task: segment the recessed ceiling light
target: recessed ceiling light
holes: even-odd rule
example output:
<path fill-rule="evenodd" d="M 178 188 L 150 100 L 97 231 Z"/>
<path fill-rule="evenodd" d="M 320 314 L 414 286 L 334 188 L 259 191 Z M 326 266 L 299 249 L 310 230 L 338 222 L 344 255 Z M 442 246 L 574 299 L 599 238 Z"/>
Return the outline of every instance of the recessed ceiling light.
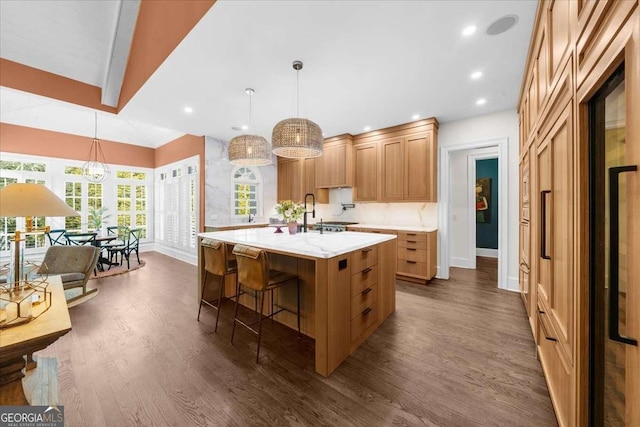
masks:
<path fill-rule="evenodd" d="M 412 117 L 413 120 L 416 120 L 420 118 L 420 115 L 418 114 L 414 114 Z"/>
<path fill-rule="evenodd" d="M 470 77 L 475 80 L 480 78 L 484 74 L 480 71 L 476 71 L 472 73 Z"/>
<path fill-rule="evenodd" d="M 371 129 L 371 127 L 370 126 L 366 126 L 365 128 L 364 126 L 364 131 L 370 131 Z"/>
<path fill-rule="evenodd" d="M 184 112 L 188 114 L 194 113 L 192 112 L 194 111 L 192 107 L 187 107 L 189 106 L 185 107 L 184 108 Z"/>
<path fill-rule="evenodd" d="M 246 125 L 242 125 L 241 128 L 243 130 L 247 130 L 248 128 L 248 126 Z"/>
<path fill-rule="evenodd" d="M 476 101 L 476 105 L 484 105 L 486 103 L 486 99 L 482 98 L 481 98 Z"/>
<path fill-rule="evenodd" d="M 463 36 L 470 36 L 476 32 L 477 28 L 475 25 L 471 25 L 466 27 L 465 27 L 462 32 Z"/>

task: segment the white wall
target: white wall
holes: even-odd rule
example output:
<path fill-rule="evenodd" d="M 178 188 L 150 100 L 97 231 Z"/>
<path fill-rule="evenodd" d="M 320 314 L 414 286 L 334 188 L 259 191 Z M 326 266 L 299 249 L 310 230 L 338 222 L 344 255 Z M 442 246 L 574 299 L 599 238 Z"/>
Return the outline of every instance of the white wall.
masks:
<path fill-rule="evenodd" d="M 440 124 L 438 136 L 438 143 L 440 147 L 503 138 L 508 138 L 509 143 L 508 158 L 508 213 L 507 218 L 508 222 L 509 246 L 510 250 L 508 256 L 508 282 L 509 289 L 518 290 L 518 264 L 519 206 L 518 202 L 519 194 L 519 170 L 518 165 L 519 143 L 518 120 L 516 109 L 512 109 L 462 120 Z M 457 178 L 459 174 L 466 174 L 466 161 L 463 167 L 459 164 L 456 170 L 451 169 L 451 175 Z"/>

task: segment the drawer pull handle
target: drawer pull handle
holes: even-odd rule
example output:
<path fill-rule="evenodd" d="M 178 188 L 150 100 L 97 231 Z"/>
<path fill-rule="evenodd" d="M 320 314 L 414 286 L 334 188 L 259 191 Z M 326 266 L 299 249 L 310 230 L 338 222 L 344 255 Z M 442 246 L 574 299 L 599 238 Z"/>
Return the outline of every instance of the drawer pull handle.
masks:
<path fill-rule="evenodd" d="M 414 261 L 408 260 L 406 262 L 411 264 L 415 264 L 418 262 Z"/>
<path fill-rule="evenodd" d="M 414 244 L 418 242 L 413 240 L 408 240 L 407 243 L 414 243 Z"/>
<path fill-rule="evenodd" d="M 369 314 L 372 310 L 373 309 L 369 307 L 367 308 L 361 312 L 363 316 Z"/>
<path fill-rule="evenodd" d="M 369 267 L 362 271 L 363 274 L 369 273 L 369 272 L 373 270 L 371 269 L 373 268 Z"/>
<path fill-rule="evenodd" d="M 543 320 L 541 315 L 546 314 L 544 311 L 540 310 L 538 311 L 539 315 L 541 328 L 544 335 L 546 339 L 550 341 L 557 342 L 557 338 L 551 337 L 549 335 L 546 330 L 546 328 Z"/>
<path fill-rule="evenodd" d="M 361 252 L 365 253 L 369 252 L 373 249 L 369 248 L 365 248 L 361 250 L 363 251 Z"/>
<path fill-rule="evenodd" d="M 409 251 L 415 251 L 418 249 L 414 248 L 405 248 Z"/>
<path fill-rule="evenodd" d="M 407 233 L 407 236 L 416 236 L 416 234 L 414 233 Z"/>
<path fill-rule="evenodd" d="M 370 287 L 367 288 L 362 291 L 362 294 L 365 295 L 372 291 L 372 288 Z"/>

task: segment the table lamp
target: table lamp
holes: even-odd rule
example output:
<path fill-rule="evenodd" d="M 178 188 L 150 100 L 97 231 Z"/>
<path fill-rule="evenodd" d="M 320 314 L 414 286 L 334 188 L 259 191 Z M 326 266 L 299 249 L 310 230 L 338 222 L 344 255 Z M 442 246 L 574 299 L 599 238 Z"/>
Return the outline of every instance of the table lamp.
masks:
<path fill-rule="evenodd" d="M 32 232 L 32 217 L 45 216 L 47 217 L 74 216 L 80 215 L 45 186 L 41 184 L 23 183 L 12 183 L 1 189 L 0 190 L 0 217 L 26 217 L 27 232 Z M 16 230 L 14 242 L 15 247 L 12 260 L 13 266 L 13 278 L 7 278 L 7 281 L 13 280 L 17 287 L 21 280 L 22 263 L 21 246 L 21 232 Z"/>

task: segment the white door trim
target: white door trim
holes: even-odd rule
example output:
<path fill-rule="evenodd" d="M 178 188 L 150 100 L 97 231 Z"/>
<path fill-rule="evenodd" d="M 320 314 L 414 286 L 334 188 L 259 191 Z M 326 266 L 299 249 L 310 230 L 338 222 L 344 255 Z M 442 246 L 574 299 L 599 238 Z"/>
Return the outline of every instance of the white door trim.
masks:
<path fill-rule="evenodd" d="M 508 289 L 508 267 L 507 263 L 508 257 L 508 216 L 507 212 L 508 206 L 508 137 L 439 147 L 439 167 L 442 172 L 439 181 L 438 226 L 439 230 L 438 271 L 438 278 L 449 279 L 450 253 L 449 217 L 451 208 L 449 195 L 451 190 L 451 156 L 454 152 L 482 148 L 497 147 L 499 165 L 498 169 L 499 191 L 498 209 L 499 215 L 498 238 L 499 243 L 498 256 L 498 289 Z M 475 246 L 472 253 L 475 254 Z"/>

